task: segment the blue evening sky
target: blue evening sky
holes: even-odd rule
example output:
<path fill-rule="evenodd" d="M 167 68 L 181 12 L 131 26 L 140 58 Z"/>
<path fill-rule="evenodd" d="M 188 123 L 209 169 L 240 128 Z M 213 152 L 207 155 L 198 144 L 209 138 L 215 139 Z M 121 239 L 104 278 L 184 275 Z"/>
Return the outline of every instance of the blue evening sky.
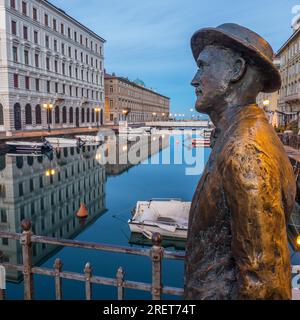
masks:
<path fill-rule="evenodd" d="M 291 34 L 292 10 L 295 5 L 300 5 L 300 0 L 241 0 L 133 0 L 49 0 L 55 5 L 59 7 L 107 40 L 105 47 L 105 67 L 108 73 L 114 72 L 118 75 L 126 77 L 132 80 L 139 78 L 144 81 L 146 85 L 171 98 L 171 112 L 189 114 L 195 100 L 194 91 L 190 84 L 196 69 L 190 49 L 190 38 L 195 31 L 203 27 L 214 27 L 226 22 L 233 22 L 241 24 L 257 32 L 267 39 L 276 52 Z"/>

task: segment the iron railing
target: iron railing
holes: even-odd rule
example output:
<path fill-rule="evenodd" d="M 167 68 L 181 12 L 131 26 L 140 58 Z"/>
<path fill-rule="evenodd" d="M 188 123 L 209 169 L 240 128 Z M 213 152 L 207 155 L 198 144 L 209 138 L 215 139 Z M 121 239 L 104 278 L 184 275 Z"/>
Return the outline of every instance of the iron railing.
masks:
<path fill-rule="evenodd" d="M 55 292 L 56 300 L 63 300 L 62 283 L 63 279 L 85 282 L 85 295 L 87 300 L 91 300 L 93 296 L 92 291 L 94 285 L 100 285 L 113 286 L 117 288 L 117 296 L 118 300 L 123 300 L 125 296 L 125 289 L 132 289 L 150 292 L 153 300 L 160 300 L 163 294 L 178 296 L 183 296 L 183 289 L 174 287 L 164 286 L 162 283 L 162 259 L 184 260 L 185 253 L 181 252 L 177 252 L 165 251 L 161 245 L 161 235 L 157 233 L 153 234 L 152 241 L 153 247 L 149 249 L 130 248 L 121 246 L 102 244 L 60 239 L 34 235 L 31 230 L 31 221 L 27 220 L 23 220 L 21 224 L 23 232 L 21 233 L 0 232 L 0 238 L 4 238 L 19 241 L 22 247 L 22 265 L 12 264 L 8 262 L 4 262 L 4 257 L 2 252 L 0 252 L 0 264 L 8 270 L 18 271 L 23 273 L 24 287 L 24 300 L 34 300 L 34 282 L 33 280 L 34 274 L 55 277 Z M 64 247 L 80 248 L 109 252 L 142 256 L 146 256 L 151 259 L 152 267 L 152 283 L 148 283 L 131 281 L 125 279 L 125 273 L 122 267 L 117 270 L 115 278 L 102 277 L 93 275 L 93 270 L 91 264 L 86 263 L 83 274 L 63 271 L 63 262 L 59 259 L 56 260 L 52 269 L 40 267 L 35 267 L 32 262 L 32 244 L 35 243 L 53 245 Z M 5 290 L 0 290 L 0 300 L 5 300 Z"/>

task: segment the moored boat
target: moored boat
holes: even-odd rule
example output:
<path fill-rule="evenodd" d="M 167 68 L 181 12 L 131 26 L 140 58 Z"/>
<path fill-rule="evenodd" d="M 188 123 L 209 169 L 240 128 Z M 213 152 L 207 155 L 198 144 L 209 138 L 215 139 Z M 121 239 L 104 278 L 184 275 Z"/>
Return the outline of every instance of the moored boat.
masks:
<path fill-rule="evenodd" d="M 85 135 L 76 135 L 75 138 L 78 139 L 79 139 L 84 142 L 89 144 L 90 143 L 99 144 L 103 141 L 103 137 L 101 136 Z"/>
<path fill-rule="evenodd" d="M 198 139 L 193 139 L 192 142 L 192 146 L 195 147 L 207 147 L 209 148 L 211 144 L 211 143 L 210 139 L 204 138 L 196 138 Z"/>
<path fill-rule="evenodd" d="M 6 144 L 9 148 L 10 152 L 17 153 L 25 153 L 23 154 L 33 153 L 37 154 L 38 153 L 46 153 L 52 151 L 53 147 L 52 148 L 52 144 L 45 140 L 41 142 L 20 141 L 12 141 L 6 142 Z"/>
<path fill-rule="evenodd" d="M 147 237 L 156 232 L 161 234 L 163 237 L 187 239 L 188 221 L 191 202 L 186 202 L 176 199 L 154 199 L 150 201 L 138 201 L 133 213 L 133 217 L 128 222 L 131 232 L 136 233 L 140 233 Z"/>

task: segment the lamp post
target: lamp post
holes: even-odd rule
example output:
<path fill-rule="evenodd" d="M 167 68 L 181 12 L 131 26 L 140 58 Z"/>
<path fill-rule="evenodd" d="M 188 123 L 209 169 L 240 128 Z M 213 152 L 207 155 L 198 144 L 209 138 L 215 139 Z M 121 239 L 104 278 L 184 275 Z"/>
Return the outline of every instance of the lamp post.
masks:
<path fill-rule="evenodd" d="M 101 108 L 99 107 L 98 107 L 94 108 L 94 109 L 96 113 L 96 118 L 98 114 L 97 128 L 101 127 L 100 126 L 99 121 L 100 123 L 100 116 Z"/>
<path fill-rule="evenodd" d="M 131 111 L 131 109 L 129 108 L 125 109 L 123 109 L 122 112 L 125 117 L 125 121 L 127 121 L 127 118 L 129 114 Z"/>
<path fill-rule="evenodd" d="M 156 119 L 156 113 L 154 112 L 152 114 L 155 122 Z"/>
<path fill-rule="evenodd" d="M 48 132 L 50 133 L 51 132 L 50 121 L 50 113 L 53 108 L 53 104 L 48 103 L 44 103 L 46 104 L 43 104 L 43 106 L 46 110 L 47 114 Z"/>

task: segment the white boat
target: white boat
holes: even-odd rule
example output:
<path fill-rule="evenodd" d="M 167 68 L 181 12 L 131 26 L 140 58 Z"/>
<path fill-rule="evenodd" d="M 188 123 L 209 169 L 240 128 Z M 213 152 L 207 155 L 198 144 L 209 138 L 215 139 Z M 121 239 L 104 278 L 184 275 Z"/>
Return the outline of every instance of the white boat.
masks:
<path fill-rule="evenodd" d="M 184 202 L 178 199 L 154 199 L 150 201 L 138 201 L 136 207 L 133 212 L 133 217 L 128 222 L 131 232 L 136 233 L 141 233 L 149 239 L 153 233 L 159 233 L 165 237 L 185 239 L 187 238 L 188 225 L 189 213 L 191 205 L 191 202 Z"/>
<path fill-rule="evenodd" d="M 197 147 L 210 147 L 211 143 L 210 139 L 204 138 L 195 138 L 197 139 L 192 139 L 192 146 L 196 148 Z"/>
<path fill-rule="evenodd" d="M 44 153 L 52 151 L 52 145 L 48 142 L 45 140 L 41 142 L 17 141 L 12 141 L 6 142 L 6 144 L 9 148 L 11 152 L 22 153 Z"/>
<path fill-rule="evenodd" d="M 98 136 L 86 135 L 76 135 L 75 137 L 76 139 L 80 139 L 82 141 L 86 143 L 99 143 L 103 141 L 103 136 L 100 136 L 96 135 Z"/>
<path fill-rule="evenodd" d="M 45 139 L 54 147 L 75 147 L 80 146 L 80 140 L 78 139 L 71 139 L 55 137 L 50 137 Z"/>

